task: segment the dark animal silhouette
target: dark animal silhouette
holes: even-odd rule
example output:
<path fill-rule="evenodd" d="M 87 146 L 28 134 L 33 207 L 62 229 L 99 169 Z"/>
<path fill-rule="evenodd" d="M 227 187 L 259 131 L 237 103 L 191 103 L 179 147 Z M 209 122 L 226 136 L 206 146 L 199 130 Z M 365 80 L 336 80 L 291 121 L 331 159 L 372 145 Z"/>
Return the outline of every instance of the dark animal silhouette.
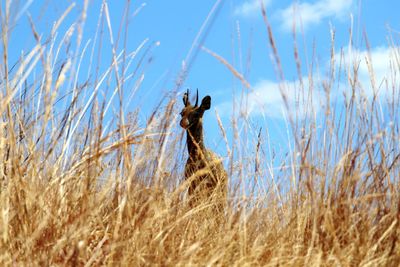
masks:
<path fill-rule="evenodd" d="M 187 136 L 187 144 L 189 156 L 185 168 L 185 177 L 189 182 L 188 192 L 191 205 L 200 201 L 209 200 L 217 201 L 219 207 L 222 207 L 226 200 L 227 188 L 227 174 L 220 159 L 213 153 L 204 147 L 203 130 L 203 124 L 202 119 L 205 111 L 210 109 L 211 103 L 211 96 L 205 96 L 202 100 L 200 106 L 198 106 L 198 90 L 196 97 L 195 106 L 191 105 L 189 98 L 189 90 L 183 96 L 184 107 L 181 113 L 181 117 L 180 126 L 186 130 Z"/>

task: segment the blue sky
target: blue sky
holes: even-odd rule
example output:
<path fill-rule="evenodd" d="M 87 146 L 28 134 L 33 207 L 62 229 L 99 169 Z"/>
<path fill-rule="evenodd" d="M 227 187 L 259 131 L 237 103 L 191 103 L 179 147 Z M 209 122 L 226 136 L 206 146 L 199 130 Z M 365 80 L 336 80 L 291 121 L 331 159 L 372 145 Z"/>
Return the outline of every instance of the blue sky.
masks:
<path fill-rule="evenodd" d="M 280 143 L 285 133 L 285 119 L 282 112 L 283 107 L 278 88 L 279 80 L 274 70 L 266 27 L 262 19 L 259 0 L 191 1 L 176 0 L 162 1 L 131 1 L 129 12 L 130 15 L 126 48 L 128 53 L 134 51 L 144 42 L 144 48 L 151 47 L 148 64 L 141 69 L 143 77 L 135 77 L 125 86 L 129 92 L 139 80 L 143 80 L 131 103 L 127 104 L 126 110 L 133 110 L 140 105 L 142 120 L 146 120 L 156 103 L 176 87 L 176 80 L 184 64 L 191 66 L 180 90 L 199 88 L 200 97 L 210 94 L 212 98 L 212 109 L 205 117 L 207 140 L 208 145 L 223 150 L 224 146 L 220 137 L 214 110 L 218 111 L 226 128 L 230 132 L 230 120 L 233 102 L 239 103 L 243 91 L 248 104 L 246 110 L 252 129 L 256 132 L 259 127 L 269 127 L 273 142 Z M 327 71 L 330 56 L 331 36 L 331 28 L 335 31 L 335 53 L 339 55 L 342 48 L 346 51 L 349 46 L 349 30 L 353 27 L 353 49 L 358 52 L 361 69 L 361 76 L 368 80 L 368 73 L 363 59 L 366 49 L 363 31 L 367 34 L 374 66 L 378 81 L 384 79 L 387 73 L 390 50 L 390 46 L 397 46 L 400 27 L 398 16 L 400 1 L 394 0 L 381 1 L 373 0 L 315 0 L 311 1 L 263 0 L 274 35 L 288 88 L 295 88 L 299 81 L 294 58 L 292 25 L 294 20 L 298 26 L 297 40 L 302 67 L 302 77 L 308 76 L 308 66 L 312 60 L 313 54 L 319 66 L 310 71 L 322 80 Z M 57 37 L 58 43 L 72 23 L 76 22 L 83 7 L 83 1 L 51 1 L 22 1 L 15 15 L 17 19 L 10 38 L 10 64 L 16 61 L 23 51 L 28 52 L 35 44 L 32 32 L 28 22 L 28 13 L 31 17 L 37 32 L 45 38 L 49 36 L 53 24 L 67 8 L 73 5 L 72 10 L 60 26 Z M 88 1 L 88 9 L 81 48 L 88 44 L 89 49 L 93 43 L 102 4 L 100 0 Z M 113 34 L 113 40 L 117 40 L 119 26 L 127 7 L 125 0 L 107 1 Z M 241 82 L 233 76 L 229 69 L 212 56 L 198 47 L 203 46 L 221 56 L 243 75 L 251 85 L 250 89 L 244 88 Z M 109 42 L 105 41 L 103 45 L 104 52 L 101 65 L 104 69 L 110 64 L 112 55 Z M 82 70 L 82 79 L 90 74 Z M 118 51 L 123 47 L 121 40 Z M 73 48 L 67 53 L 74 54 Z M 83 62 L 82 69 L 88 68 Z M 85 60 L 91 55 L 88 51 Z M 318 89 L 315 95 L 318 99 Z"/>

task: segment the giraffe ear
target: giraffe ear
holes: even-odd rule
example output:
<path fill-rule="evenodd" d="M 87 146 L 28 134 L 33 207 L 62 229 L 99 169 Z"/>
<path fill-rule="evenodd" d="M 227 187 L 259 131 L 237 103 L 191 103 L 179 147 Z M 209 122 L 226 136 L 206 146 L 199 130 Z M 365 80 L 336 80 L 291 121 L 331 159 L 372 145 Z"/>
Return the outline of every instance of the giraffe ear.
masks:
<path fill-rule="evenodd" d="M 202 100 L 200 107 L 203 110 L 209 110 L 211 106 L 211 97 L 209 96 L 205 96 Z"/>

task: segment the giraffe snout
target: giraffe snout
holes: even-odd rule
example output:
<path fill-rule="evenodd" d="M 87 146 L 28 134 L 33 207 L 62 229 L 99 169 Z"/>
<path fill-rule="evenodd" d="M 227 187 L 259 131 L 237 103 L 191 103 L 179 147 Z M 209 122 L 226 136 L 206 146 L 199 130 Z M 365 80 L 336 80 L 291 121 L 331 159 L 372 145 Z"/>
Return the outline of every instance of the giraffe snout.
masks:
<path fill-rule="evenodd" d="M 185 129 L 187 129 L 189 125 L 189 120 L 186 118 L 182 118 L 180 122 L 180 126 Z"/>

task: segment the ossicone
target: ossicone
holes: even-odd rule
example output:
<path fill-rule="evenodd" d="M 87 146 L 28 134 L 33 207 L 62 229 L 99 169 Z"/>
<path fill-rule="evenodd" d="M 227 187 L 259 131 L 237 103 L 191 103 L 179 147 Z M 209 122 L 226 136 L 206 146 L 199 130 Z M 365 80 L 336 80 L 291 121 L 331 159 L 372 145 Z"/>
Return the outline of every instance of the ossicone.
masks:
<path fill-rule="evenodd" d="M 189 96 L 189 89 L 186 90 L 188 91 L 184 93 L 183 98 L 183 102 L 185 107 L 189 105 L 190 105 Z"/>

